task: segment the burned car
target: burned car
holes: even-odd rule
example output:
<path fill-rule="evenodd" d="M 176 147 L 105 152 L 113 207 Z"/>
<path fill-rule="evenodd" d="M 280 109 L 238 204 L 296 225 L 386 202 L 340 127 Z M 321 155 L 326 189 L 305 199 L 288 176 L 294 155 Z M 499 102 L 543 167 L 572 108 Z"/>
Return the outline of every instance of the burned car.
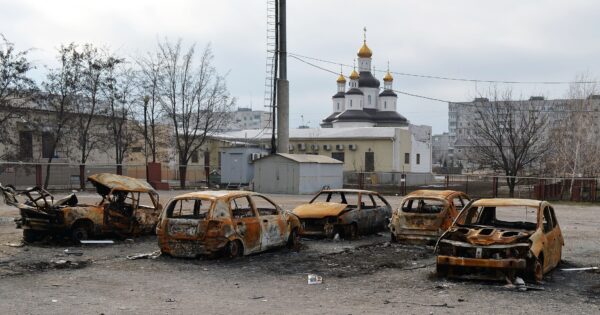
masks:
<path fill-rule="evenodd" d="M 171 200 L 162 213 L 160 221 L 157 227 L 158 242 L 161 252 L 177 257 L 187 257 L 191 258 L 201 255 L 212 255 L 223 254 L 231 258 L 264 251 L 271 248 L 285 246 L 292 248 L 298 248 L 299 242 L 300 223 L 297 217 L 291 213 L 283 210 L 270 199 L 260 194 L 246 191 L 205 191 L 188 193 L 178 196 Z"/>
<path fill-rule="evenodd" d="M 469 202 L 470 198 L 464 193 L 459 191 L 445 190 L 441 191 L 437 190 L 417 190 L 407 195 L 402 201 L 401 205 L 392 215 L 389 226 L 391 234 L 391 241 L 396 242 L 415 244 L 428 244 L 433 245 L 442 233 L 448 229 L 462 208 Z"/>
<path fill-rule="evenodd" d="M 87 178 L 95 187 L 102 200 L 96 204 L 85 204 L 78 201 L 74 193 L 57 201 L 53 195 L 44 189 L 38 187 L 30 188 L 15 194 L 13 189 L 12 197 L 8 197 L 9 203 L 19 208 L 20 212 L 20 218 L 16 219 L 17 228 L 22 228 L 25 242 L 31 242 L 39 240 L 47 236 L 58 237 L 70 237 L 74 242 L 105 234 L 114 234 L 127 236 L 153 233 L 162 208 L 159 202 L 159 196 L 151 186 L 145 181 L 129 177 L 111 174 L 95 174 Z M 143 205 L 139 202 L 145 194 L 151 205 Z M 26 201 L 18 202 L 17 197 L 23 197 Z M 6 194 L 11 194 L 10 190 L 3 190 L 6 199 Z"/>
<path fill-rule="evenodd" d="M 344 189 L 339 189 L 335 190 L 323 190 L 316 195 L 309 203 L 298 206 L 293 211 L 300 219 L 303 229 L 302 235 L 309 236 L 321 236 L 333 238 L 337 233 L 347 239 L 354 239 L 360 234 L 365 234 L 374 233 L 385 229 L 388 221 L 391 215 L 391 207 L 387 201 L 380 195 L 376 192 L 364 190 Z"/>
<path fill-rule="evenodd" d="M 440 238 L 436 246 L 437 260 L 437 273 L 441 276 L 475 278 L 511 279 L 515 276 L 527 277 L 540 282 L 545 274 L 557 266 L 561 259 L 562 248 L 564 241 L 553 207 L 546 201 L 523 199 L 481 199 L 470 203 L 461 212 L 451 227 Z"/>

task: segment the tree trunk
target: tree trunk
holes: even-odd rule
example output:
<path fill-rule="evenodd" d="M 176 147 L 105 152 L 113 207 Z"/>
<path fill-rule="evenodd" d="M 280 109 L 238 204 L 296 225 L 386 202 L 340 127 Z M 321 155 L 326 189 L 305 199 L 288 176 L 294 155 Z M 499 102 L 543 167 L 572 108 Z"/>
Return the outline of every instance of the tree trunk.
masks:
<path fill-rule="evenodd" d="M 80 164 L 79 169 L 80 188 L 81 191 L 83 191 L 86 189 L 85 180 L 85 164 Z"/>
<path fill-rule="evenodd" d="M 43 188 L 46 189 L 48 188 L 50 175 L 50 170 L 53 157 L 50 157 L 47 162 L 46 169 L 46 174 L 44 182 L 44 184 Z"/>
<path fill-rule="evenodd" d="M 187 167 L 187 163 L 183 164 L 180 164 L 179 168 L 180 176 L 180 185 L 181 189 L 185 189 L 186 187 L 186 179 Z"/>
<path fill-rule="evenodd" d="M 510 198 L 514 198 L 514 194 L 516 181 L 516 178 L 512 177 L 508 177 L 510 178 L 507 178 L 507 183 L 509 190 L 509 196 Z"/>

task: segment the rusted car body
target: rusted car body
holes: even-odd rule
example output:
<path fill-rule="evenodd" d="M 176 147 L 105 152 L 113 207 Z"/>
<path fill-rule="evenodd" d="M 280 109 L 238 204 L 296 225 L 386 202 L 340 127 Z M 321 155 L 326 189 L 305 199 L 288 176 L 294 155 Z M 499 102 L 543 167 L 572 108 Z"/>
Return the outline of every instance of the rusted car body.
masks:
<path fill-rule="evenodd" d="M 391 207 L 387 201 L 378 193 L 373 191 L 349 189 L 339 189 L 335 190 L 324 190 L 318 193 L 309 203 L 298 206 L 293 211 L 300 219 L 303 229 L 302 235 L 309 236 L 322 236 L 332 238 L 335 234 L 339 234 L 348 239 L 352 239 L 361 234 L 365 234 L 374 233 L 385 229 L 391 215 Z"/>
<path fill-rule="evenodd" d="M 74 194 L 58 200 L 44 189 L 37 187 L 31 188 L 12 196 L 11 204 L 20 209 L 20 218 L 16 219 L 17 228 L 22 228 L 25 241 L 30 242 L 38 240 L 46 236 L 62 237 L 67 236 L 76 241 L 82 240 L 95 236 L 111 233 L 126 236 L 153 233 L 162 207 L 159 202 L 159 196 L 147 182 L 138 179 L 112 174 L 96 174 L 88 177 L 102 198 L 98 204 L 80 204 Z M 152 205 L 140 205 L 141 194 L 146 195 Z M 26 201 L 20 202 L 16 199 L 22 195 Z"/>
<path fill-rule="evenodd" d="M 460 211 L 469 202 L 470 198 L 464 193 L 459 191 L 445 190 L 441 191 L 437 190 L 417 190 L 409 194 L 402 200 L 401 205 L 392 215 L 389 226 L 392 241 L 411 244 L 435 244 L 440 235 L 450 227 Z"/>
<path fill-rule="evenodd" d="M 560 261 L 564 240 L 552 206 L 548 202 L 528 199 L 497 199 L 481 199 L 470 203 L 461 212 L 449 230 L 441 236 L 436 246 L 438 274 L 442 276 L 472 278 L 489 278 L 498 279 L 511 278 L 517 275 L 530 278 L 540 283 L 544 274 L 555 268 Z"/>
<path fill-rule="evenodd" d="M 284 210 L 270 199 L 260 194 L 246 191 L 205 191 L 188 193 L 178 196 L 171 200 L 162 213 L 160 221 L 157 227 L 158 244 L 162 252 L 177 257 L 187 257 L 191 258 L 203 255 L 225 254 L 230 257 L 252 254 L 276 247 L 287 246 L 291 248 L 297 248 L 299 243 L 299 232 L 301 228 L 298 218 L 290 212 Z"/>

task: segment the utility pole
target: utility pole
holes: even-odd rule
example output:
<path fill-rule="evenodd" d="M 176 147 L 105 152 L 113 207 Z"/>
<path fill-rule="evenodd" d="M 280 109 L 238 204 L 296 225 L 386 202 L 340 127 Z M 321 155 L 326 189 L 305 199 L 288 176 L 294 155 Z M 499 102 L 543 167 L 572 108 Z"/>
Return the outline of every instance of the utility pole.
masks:
<path fill-rule="evenodd" d="M 147 109 L 150 98 L 147 94 L 143 99 L 144 105 L 144 148 L 145 168 L 146 179 L 148 182 L 148 162 L 147 145 L 148 135 L 147 124 Z"/>
<path fill-rule="evenodd" d="M 286 47 L 287 43 L 286 38 L 286 0 L 279 0 L 278 10 L 279 9 L 278 41 L 278 48 L 279 74 L 276 85 L 277 89 L 277 153 L 289 153 L 289 82 L 287 79 L 287 51 Z"/>

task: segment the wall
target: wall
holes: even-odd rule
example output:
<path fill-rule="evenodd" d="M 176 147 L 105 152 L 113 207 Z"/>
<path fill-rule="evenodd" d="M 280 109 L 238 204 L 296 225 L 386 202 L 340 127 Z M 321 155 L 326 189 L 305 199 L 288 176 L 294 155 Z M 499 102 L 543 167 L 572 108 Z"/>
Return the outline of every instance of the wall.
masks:
<path fill-rule="evenodd" d="M 240 184 L 247 184 L 251 182 L 254 176 L 254 165 L 251 161 L 252 153 L 265 154 L 268 152 L 256 147 L 232 147 L 230 148 L 221 148 L 221 184 L 227 184 L 231 183 Z"/>
<path fill-rule="evenodd" d="M 299 194 L 299 181 L 298 177 L 299 169 L 298 163 L 279 156 L 269 156 L 254 162 L 254 174 L 253 185 L 250 186 L 255 191 L 263 193 L 276 193 Z"/>
<path fill-rule="evenodd" d="M 299 194 L 313 194 L 320 191 L 323 187 L 327 186 L 332 189 L 343 188 L 343 173 L 342 164 L 329 164 L 307 163 L 302 163 L 299 167 L 300 170 L 299 175 Z"/>

